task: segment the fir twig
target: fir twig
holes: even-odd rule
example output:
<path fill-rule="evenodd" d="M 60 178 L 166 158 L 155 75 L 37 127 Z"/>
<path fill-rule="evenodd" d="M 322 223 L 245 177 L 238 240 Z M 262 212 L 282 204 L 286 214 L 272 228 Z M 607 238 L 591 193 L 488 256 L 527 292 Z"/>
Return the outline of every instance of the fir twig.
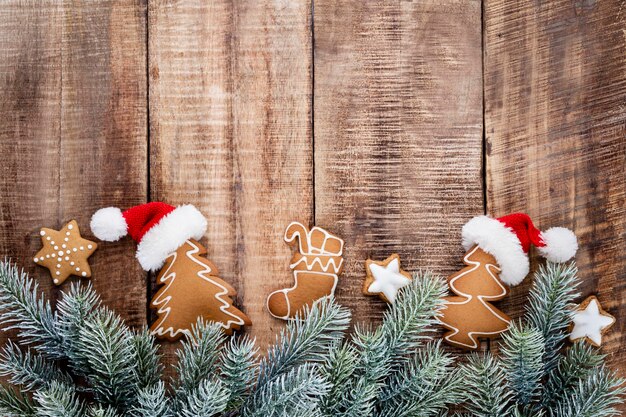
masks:
<path fill-rule="evenodd" d="M 58 329 L 50 304 L 39 294 L 38 286 L 26 273 L 18 271 L 17 267 L 6 260 L 0 264 L 0 304 L 2 308 L 0 315 L 0 324 L 5 330 L 16 329 L 23 345 L 34 345 L 39 352 L 53 359 L 61 359 L 65 357 L 62 347 L 63 338 Z"/>
<path fill-rule="evenodd" d="M 511 407 L 510 402 L 512 395 L 506 380 L 506 374 L 501 364 L 490 353 L 484 355 L 470 354 L 468 363 L 465 367 L 464 377 L 464 381 L 467 386 L 471 388 L 471 393 L 467 394 L 468 410 L 476 417 L 499 417 L 506 416 Z"/>
<path fill-rule="evenodd" d="M 14 385 L 20 385 L 24 390 L 29 391 L 43 387 L 53 382 L 57 382 L 66 385 L 74 384 L 71 378 L 67 373 L 61 371 L 57 365 L 34 353 L 29 350 L 23 352 L 13 342 L 9 341 L 4 347 L 0 353 L 0 376 L 9 376 L 8 382 Z"/>
<path fill-rule="evenodd" d="M 518 404 L 524 407 L 529 405 L 541 395 L 542 379 L 544 373 L 544 366 L 543 359 L 545 355 L 545 342 L 541 332 L 535 328 L 520 324 L 512 323 L 508 332 L 504 333 L 501 348 L 502 363 L 506 372 L 509 385 Z"/>

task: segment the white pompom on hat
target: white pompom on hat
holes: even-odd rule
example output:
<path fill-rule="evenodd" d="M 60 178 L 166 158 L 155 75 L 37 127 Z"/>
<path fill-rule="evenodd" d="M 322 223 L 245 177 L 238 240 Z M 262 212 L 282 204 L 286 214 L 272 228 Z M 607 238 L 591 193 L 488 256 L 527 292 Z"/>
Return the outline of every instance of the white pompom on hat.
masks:
<path fill-rule="evenodd" d="M 486 252 L 494 256 L 501 269 L 500 277 L 502 281 L 511 286 L 519 285 L 529 273 L 529 264 L 528 253 L 531 244 L 537 247 L 540 254 L 552 262 L 564 262 L 572 258 L 578 249 L 577 238 L 571 230 L 561 227 L 551 228 L 543 232 L 536 228 L 527 214 L 521 213 L 515 213 L 495 219 L 487 216 L 479 216 L 475 217 L 465 224 L 462 230 L 462 242 L 465 249 L 469 250 L 472 246 L 477 245 Z"/>
<path fill-rule="evenodd" d="M 200 211 L 191 205 L 184 205 L 176 207 L 160 202 L 152 202 L 133 207 L 123 212 L 119 208 L 109 207 L 98 210 L 92 217 L 90 225 L 92 231 L 97 238 L 106 241 L 117 241 L 128 234 L 138 243 L 136 256 L 144 270 L 150 271 L 158 270 L 163 264 L 166 258 L 180 247 L 190 238 L 199 239 L 204 235 L 207 227 L 207 221 Z"/>

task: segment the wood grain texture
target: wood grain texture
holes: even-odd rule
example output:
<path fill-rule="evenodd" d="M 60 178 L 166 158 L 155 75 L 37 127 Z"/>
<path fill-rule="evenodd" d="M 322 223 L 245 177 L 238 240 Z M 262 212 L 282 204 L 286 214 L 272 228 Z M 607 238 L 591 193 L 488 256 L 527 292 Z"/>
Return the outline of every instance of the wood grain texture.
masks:
<path fill-rule="evenodd" d="M 483 212 L 481 173 L 482 122 L 481 1 L 425 1 L 413 2 L 379 1 L 374 2 L 317 0 L 314 7 L 315 71 L 314 100 L 315 212 L 316 224 L 344 237 L 346 266 L 339 283 L 338 300 L 352 310 L 356 322 L 375 321 L 380 317 L 384 302 L 362 294 L 365 260 L 369 257 L 380 260 L 395 252 L 400 253 L 403 270 L 430 269 L 446 275 L 462 265 L 463 250 L 460 244 L 460 228 L 470 217 Z"/>
<path fill-rule="evenodd" d="M 609 354 L 610 364 L 626 376 L 624 324 L 626 320 L 626 192 L 626 4 L 620 0 L 598 1 L 593 0 L 540 2 L 485 0 L 485 108 L 488 212 L 496 216 L 516 211 L 527 211 L 540 227 L 562 226 L 573 228 L 579 239 L 580 248 L 576 258 L 582 280 L 582 295 L 597 294 L 604 307 L 617 318 L 617 324 L 605 339 L 604 352 Z M 500 307 L 514 317 L 521 314 L 531 280 L 527 278 Z"/>
<path fill-rule="evenodd" d="M 0 4 L 0 90 L 4 93 L 0 103 L 0 152 L 4 157 L 0 179 L 0 247 L 3 255 L 10 256 L 35 277 L 43 290 L 54 300 L 58 296 L 59 288 L 53 288 L 48 271 L 34 266 L 32 256 L 40 247 L 39 227 L 58 228 L 71 219 L 77 220 L 83 236 L 92 238 L 88 225 L 91 214 L 100 207 L 113 204 L 123 206 L 145 201 L 147 192 L 146 157 L 147 133 L 145 54 L 145 8 L 140 2 L 112 1 L 78 3 L 51 1 L 11 1 Z M 146 304 L 145 274 L 137 266 L 130 243 L 103 245 L 90 259 L 94 286 L 105 302 L 132 325 L 144 325 Z M 68 281 L 61 288 L 70 286 Z"/>
<path fill-rule="evenodd" d="M 149 3 L 149 41 L 151 176 L 151 198 L 175 204 L 192 203 L 204 213 L 209 222 L 206 238 L 207 256 L 218 267 L 221 277 L 236 288 L 235 304 L 249 316 L 253 323 L 247 330 L 263 347 L 273 340 L 283 322 L 271 318 L 265 307 L 266 298 L 272 290 L 292 283 L 289 265 L 291 250 L 282 240 L 284 229 L 293 219 L 309 223 L 312 219 L 311 64 L 310 2 L 297 0 L 246 2 L 188 0 L 175 2 L 155 0 Z"/>

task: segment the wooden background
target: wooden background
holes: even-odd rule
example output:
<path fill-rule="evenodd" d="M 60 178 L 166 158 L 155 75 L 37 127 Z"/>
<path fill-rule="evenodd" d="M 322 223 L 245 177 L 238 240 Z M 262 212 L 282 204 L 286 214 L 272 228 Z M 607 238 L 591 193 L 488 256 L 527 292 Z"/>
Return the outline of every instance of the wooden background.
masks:
<path fill-rule="evenodd" d="M 211 1 L 199 0 L 120 0 L 116 1 L 6 0 L 0 6 L 0 250 L 34 275 L 50 298 L 59 294 L 45 270 L 34 266 L 31 259 L 40 246 L 39 227 L 58 227 L 75 218 L 88 238 L 90 214 L 104 206 L 128 207 L 151 200 L 194 204 L 210 219 L 206 239 L 209 256 L 238 291 L 237 303 L 255 322 L 248 330 L 263 346 L 272 341 L 282 324 L 265 311 L 265 297 L 274 289 L 291 285 L 290 248 L 281 241 L 284 228 L 291 220 L 320 225 L 345 238 L 347 266 L 338 289 L 338 299 L 352 309 L 356 321 L 378 321 L 384 304 L 360 294 L 366 258 L 400 253 L 405 270 L 428 269 L 447 275 L 461 267 L 460 227 L 472 216 L 484 213 L 498 216 L 517 211 L 527 211 L 540 227 L 561 226 L 573 228 L 581 241 L 577 259 L 585 295 L 596 294 L 618 321 L 604 343 L 611 362 L 625 376 L 626 303 L 626 6 L 623 0 L 422 0 L 416 1 L 306 0 Z M 134 258 L 134 243 L 102 244 L 92 259 L 95 286 L 105 301 L 135 327 L 150 321 L 147 303 L 154 290 L 153 278 L 143 273 Z M 522 313 L 530 278 L 498 306 L 516 318 Z"/>

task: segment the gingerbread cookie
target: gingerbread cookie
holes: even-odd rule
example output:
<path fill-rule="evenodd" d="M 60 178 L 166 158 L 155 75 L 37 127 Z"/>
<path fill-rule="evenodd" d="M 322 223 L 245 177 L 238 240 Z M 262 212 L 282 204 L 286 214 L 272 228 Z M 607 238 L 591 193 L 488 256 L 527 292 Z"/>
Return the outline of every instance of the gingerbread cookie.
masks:
<path fill-rule="evenodd" d="M 156 309 L 158 317 L 151 327 L 151 331 L 158 337 L 173 341 L 184 335 L 190 335 L 191 328 L 200 316 L 207 321 L 212 321 L 220 324 L 228 334 L 244 325 L 251 325 L 250 320 L 245 314 L 233 306 L 232 297 L 236 294 L 234 288 L 218 277 L 218 271 L 214 264 L 205 258 L 206 249 L 195 240 L 188 240 L 166 259 L 165 264 L 159 273 L 157 279 L 157 285 L 164 285 L 155 295 L 151 302 L 151 308 Z"/>
<path fill-rule="evenodd" d="M 590 296 L 580 304 L 573 316 L 573 323 L 570 329 L 570 333 L 569 337 L 572 342 L 583 339 L 594 346 L 601 347 L 602 341 L 602 336 L 615 324 L 616 318 L 603 310 L 598 299 L 594 296 Z"/>
<path fill-rule="evenodd" d="M 34 260 L 36 264 L 47 268 L 50 272 L 54 284 L 60 285 L 71 275 L 82 277 L 91 277 L 91 272 L 88 259 L 97 248 L 97 244 L 81 237 L 77 222 L 72 220 L 59 231 L 47 228 L 41 228 L 40 233 L 43 246 L 41 250 L 35 255 Z"/>
<path fill-rule="evenodd" d="M 477 349 L 479 345 L 479 338 L 496 338 L 507 329 L 511 320 L 508 316 L 493 306 L 491 302 L 500 300 L 508 294 L 508 289 L 499 278 L 500 269 L 497 265 L 494 257 L 476 245 L 465 254 L 463 261 L 468 266 L 449 277 L 448 282 L 450 289 L 456 296 L 445 297 L 445 306 L 439 319 L 442 325 L 449 330 L 444 336 L 445 341 L 455 346 L 465 349 Z"/>
<path fill-rule="evenodd" d="M 325 296 L 333 295 L 338 281 L 338 276 L 341 272 L 343 267 L 343 259 L 342 254 L 344 241 L 319 227 L 314 227 L 309 231 L 303 224 L 296 222 L 292 222 L 285 231 L 284 240 L 288 243 L 295 245 L 297 240 L 298 252 L 294 254 L 290 263 L 290 267 L 293 271 L 295 283 L 293 287 L 277 290 L 270 294 L 267 301 L 267 308 L 274 317 L 286 320 L 294 317 L 305 305 L 310 305 L 316 300 Z"/>
<path fill-rule="evenodd" d="M 369 258 L 366 262 L 366 278 L 363 287 L 363 293 L 366 295 L 377 295 L 386 302 L 393 304 L 400 289 L 408 285 L 411 281 L 411 275 L 407 272 L 400 269 L 400 258 L 398 254 L 393 254 L 383 261 L 374 261 Z"/>

